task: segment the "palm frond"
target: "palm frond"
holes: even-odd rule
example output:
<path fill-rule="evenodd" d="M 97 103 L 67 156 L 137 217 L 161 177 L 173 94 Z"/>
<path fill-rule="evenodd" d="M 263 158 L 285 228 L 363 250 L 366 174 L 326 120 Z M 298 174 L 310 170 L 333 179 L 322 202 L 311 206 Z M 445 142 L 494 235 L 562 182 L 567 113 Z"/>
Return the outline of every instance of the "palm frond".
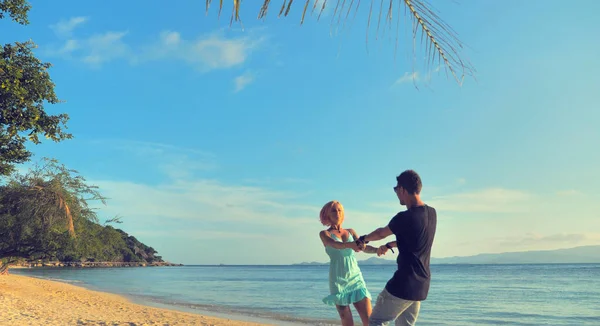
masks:
<path fill-rule="evenodd" d="M 379 13 L 377 19 L 377 30 L 375 34 L 379 35 L 382 17 L 385 24 L 389 23 L 390 27 L 394 17 L 394 8 L 399 14 L 401 7 L 405 8 L 410 16 L 412 23 L 413 48 L 415 44 L 420 30 L 421 44 L 424 48 L 428 59 L 426 63 L 429 68 L 434 63 L 449 71 L 460 85 L 466 75 L 473 75 L 474 69 L 467 60 L 463 58 L 459 52 L 464 48 L 456 33 L 434 10 L 427 0 L 379 0 Z M 336 21 L 337 15 L 337 24 L 341 23 L 343 15 L 344 25 L 352 9 L 357 13 L 360 6 L 361 0 L 322 0 L 322 5 L 318 12 L 318 20 L 328 5 L 335 5 L 332 22 Z M 303 24 L 307 10 L 311 1 L 313 1 L 311 15 L 317 8 L 318 0 L 304 0 L 303 8 L 300 23 Z M 240 12 L 241 0 L 233 0 L 233 7 L 231 21 L 240 21 Z M 282 5 L 278 16 L 288 16 L 294 0 L 282 0 Z M 258 19 L 265 18 L 272 0 L 263 0 L 258 15 Z M 376 0 L 371 0 L 367 20 L 367 30 L 371 27 L 373 10 L 373 6 Z M 397 14 L 398 23 L 396 29 L 396 48 L 397 48 L 400 18 Z M 207 14 L 212 0 L 206 0 L 206 8 Z M 223 5 L 223 0 L 219 0 L 219 18 Z M 387 2 L 387 6 L 383 5 Z"/>
<path fill-rule="evenodd" d="M 55 205 L 64 212 L 64 216 L 66 223 L 66 227 L 69 233 L 73 237 L 75 237 L 75 233 L 73 217 L 70 208 L 63 195 L 47 186 L 43 186 L 35 185 L 30 188 L 30 190 L 45 194 L 47 196 L 51 197 L 55 201 Z"/>
<path fill-rule="evenodd" d="M 0 275 L 9 275 L 9 269 L 8 271 L 9 264 L 3 261 L 0 261 Z"/>

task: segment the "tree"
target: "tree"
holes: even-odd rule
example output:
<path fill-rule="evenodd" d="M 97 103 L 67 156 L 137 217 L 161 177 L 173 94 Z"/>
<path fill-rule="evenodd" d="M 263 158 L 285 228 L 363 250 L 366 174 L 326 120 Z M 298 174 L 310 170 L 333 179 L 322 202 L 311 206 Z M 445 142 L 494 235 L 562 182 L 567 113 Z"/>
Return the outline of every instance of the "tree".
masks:
<path fill-rule="evenodd" d="M 74 170 L 70 170 L 53 159 L 44 159 L 42 165 L 37 164 L 25 174 L 13 173 L 5 185 L 0 186 L 0 261 L 0 273 L 7 271 L 8 265 L 20 258 L 29 260 L 55 258 L 61 249 L 72 247 L 76 236 L 76 226 L 83 225 L 87 221 L 98 223 L 98 219 L 95 211 L 88 206 L 88 201 L 95 200 L 105 201 L 95 186 L 87 185 L 85 179 Z"/>
<path fill-rule="evenodd" d="M 421 46 L 424 41 L 427 60 L 426 65 L 436 64 L 449 71 L 460 85 L 466 75 L 472 75 L 474 71 L 469 62 L 461 57 L 459 51 L 463 48 L 463 44 L 458 38 L 456 32 L 440 18 L 426 0 L 379 0 L 379 13 L 377 19 L 377 33 L 379 33 L 382 17 L 385 23 L 391 24 L 394 17 L 398 20 L 396 27 L 396 49 L 398 41 L 398 30 L 401 8 L 404 7 L 409 13 L 412 22 L 413 42 L 414 44 L 420 31 Z M 307 11 L 311 7 L 311 15 L 318 9 L 318 19 L 328 5 L 334 6 L 332 21 L 338 24 L 343 20 L 345 22 L 354 8 L 354 16 L 358 12 L 361 2 L 360 0 L 304 0 L 300 25 L 304 22 Z M 265 19 L 272 0 L 263 0 L 261 5 L 259 0 L 254 2 L 260 6 L 258 19 Z M 240 16 L 241 0 L 233 0 L 233 6 L 230 24 L 234 21 L 241 21 Z M 279 11 L 279 16 L 289 14 L 294 0 L 282 0 L 282 5 Z M 375 0 L 370 0 L 368 13 L 367 28 L 372 25 L 373 7 L 377 4 Z M 207 13 L 213 0 L 206 0 L 206 9 Z M 223 7 L 223 0 L 219 0 L 219 17 Z"/>
<path fill-rule="evenodd" d="M 50 115 L 45 112 L 44 106 L 45 102 L 55 104 L 60 102 L 54 91 L 55 86 L 50 77 L 48 70 L 52 65 L 42 62 L 36 58 L 33 52 L 35 45 L 32 41 L 5 44 L 0 47 L 0 176 L 9 175 L 13 170 L 15 164 L 23 163 L 29 160 L 31 156 L 31 152 L 27 150 L 25 145 L 29 140 L 35 144 L 40 144 L 40 135 L 57 142 L 72 138 L 71 134 L 64 132 L 68 118 L 68 114 Z M 7 14 L 16 22 L 22 25 L 28 24 L 27 14 L 30 6 L 26 0 L 0 0 L 0 19 L 5 18 Z"/>

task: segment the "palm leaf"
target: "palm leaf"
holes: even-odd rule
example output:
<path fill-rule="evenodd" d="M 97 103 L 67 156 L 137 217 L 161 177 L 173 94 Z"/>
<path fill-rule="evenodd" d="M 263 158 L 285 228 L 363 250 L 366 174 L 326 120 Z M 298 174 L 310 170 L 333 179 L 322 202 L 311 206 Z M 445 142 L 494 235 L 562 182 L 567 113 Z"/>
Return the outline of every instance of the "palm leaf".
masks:
<path fill-rule="evenodd" d="M 0 275 L 9 275 L 9 269 L 8 271 L 9 265 L 7 262 L 1 261 L 0 261 Z"/>
<path fill-rule="evenodd" d="M 60 210 L 64 211 L 64 218 L 66 223 L 66 227 L 68 231 L 71 236 L 75 237 L 74 223 L 72 214 L 68 204 L 62 194 L 54 190 L 49 187 L 46 187 L 37 185 L 31 187 L 30 190 L 35 191 L 46 196 L 53 198 L 55 202 L 55 204 Z"/>
<path fill-rule="evenodd" d="M 464 47 L 456 32 L 438 16 L 427 0 L 379 0 L 379 14 L 377 20 L 377 36 L 380 32 L 382 15 L 385 15 L 383 23 L 390 23 L 390 28 L 394 17 L 394 11 L 400 12 L 403 6 L 409 15 L 413 25 L 412 32 L 414 47 L 420 31 L 421 44 L 426 52 L 428 59 L 426 63 L 429 68 L 433 64 L 443 66 L 445 70 L 450 72 L 460 85 L 466 75 L 473 75 L 474 70 L 466 59 L 462 58 L 459 52 Z M 357 14 L 361 0 L 322 0 L 322 5 L 318 12 L 320 17 L 327 5 L 335 5 L 332 22 L 336 21 L 336 15 L 338 25 L 343 17 L 344 24 L 353 9 Z M 233 7 L 231 21 L 240 21 L 240 12 L 241 0 L 233 0 Z M 282 0 L 282 5 L 278 16 L 288 16 L 294 0 Z M 312 14 L 317 8 L 317 0 L 304 0 L 303 8 L 300 23 L 304 22 L 306 13 L 311 1 L 313 1 Z M 258 19 L 262 19 L 267 15 L 271 0 L 264 0 L 259 9 Z M 371 0 L 368 15 L 367 28 L 370 28 L 373 11 L 373 6 L 376 0 Z M 400 17 L 397 14 L 396 41 L 397 48 Z M 219 0 L 219 16 L 220 16 L 224 0 Z M 206 12 L 210 9 L 211 0 L 206 0 Z"/>

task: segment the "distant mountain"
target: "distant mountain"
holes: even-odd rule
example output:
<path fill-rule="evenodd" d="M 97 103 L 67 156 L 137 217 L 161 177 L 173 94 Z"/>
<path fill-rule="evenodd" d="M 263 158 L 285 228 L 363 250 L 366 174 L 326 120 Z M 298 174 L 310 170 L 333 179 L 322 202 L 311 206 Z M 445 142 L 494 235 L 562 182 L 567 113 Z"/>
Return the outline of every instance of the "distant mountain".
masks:
<path fill-rule="evenodd" d="M 307 265 L 311 266 L 316 265 L 329 265 L 328 261 L 327 263 L 315 262 L 304 262 L 300 263 L 296 263 L 291 265 Z"/>
<path fill-rule="evenodd" d="M 564 249 L 536 251 L 510 252 L 491 254 L 481 254 L 470 256 L 461 256 L 441 258 L 431 258 L 431 264 L 533 264 L 574 263 L 600 263 L 600 245 L 595 246 L 583 246 Z M 358 261 L 359 265 L 392 265 L 396 264 L 395 255 L 393 260 L 376 257 L 371 257 L 367 259 Z M 295 265 L 328 265 L 329 262 L 324 263 L 316 262 L 303 262 Z"/>
<path fill-rule="evenodd" d="M 534 251 L 512 252 L 492 254 L 481 254 L 472 256 L 437 258 L 431 258 L 431 264 L 517 264 L 556 263 L 600 263 L 600 246 L 583 246 L 571 248 L 552 250 Z"/>
<path fill-rule="evenodd" d="M 371 257 L 369 258 L 364 260 L 360 260 L 357 262 L 361 265 L 391 265 L 396 264 L 396 261 L 394 260 L 385 259 L 376 257 Z M 314 266 L 325 265 L 329 265 L 329 262 L 303 262 L 301 263 L 294 264 L 292 265 Z"/>
<path fill-rule="evenodd" d="M 361 265 L 395 265 L 396 263 L 395 257 L 394 256 L 394 260 L 380 258 L 378 257 L 370 257 L 370 258 L 363 260 L 357 262 Z"/>

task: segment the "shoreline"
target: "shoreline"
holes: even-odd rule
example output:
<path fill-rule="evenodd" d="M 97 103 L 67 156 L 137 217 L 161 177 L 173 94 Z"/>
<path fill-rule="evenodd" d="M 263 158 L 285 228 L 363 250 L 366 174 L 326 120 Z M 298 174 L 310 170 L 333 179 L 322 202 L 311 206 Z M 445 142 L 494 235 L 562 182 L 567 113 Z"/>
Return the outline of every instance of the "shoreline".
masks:
<path fill-rule="evenodd" d="M 67 283 L 28 276 L 11 274 L 0 277 L 0 320 L 3 320 L 3 325 L 110 325 L 188 325 L 219 326 L 223 325 L 246 326 L 275 325 L 264 321 L 258 322 L 231 318 L 227 315 L 216 317 L 173 309 L 140 304 L 124 296 L 92 290 Z"/>
<path fill-rule="evenodd" d="M 50 261 L 52 262 L 29 262 L 13 264 L 9 264 L 9 268 L 13 269 L 42 268 L 116 268 L 146 267 L 163 267 L 184 266 L 183 264 L 179 264 L 167 262 L 153 262 L 151 263 L 139 262 L 70 262 Z"/>

